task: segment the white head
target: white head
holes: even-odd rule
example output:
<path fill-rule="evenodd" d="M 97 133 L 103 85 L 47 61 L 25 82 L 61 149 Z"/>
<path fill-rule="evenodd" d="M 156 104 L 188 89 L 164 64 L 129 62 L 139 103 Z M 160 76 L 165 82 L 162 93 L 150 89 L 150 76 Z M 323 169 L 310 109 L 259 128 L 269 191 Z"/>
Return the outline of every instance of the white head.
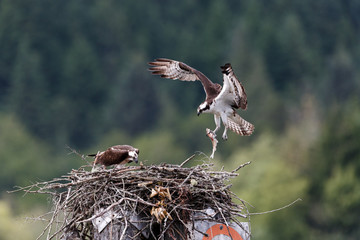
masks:
<path fill-rule="evenodd" d="M 136 149 L 132 151 L 127 152 L 129 153 L 128 154 L 130 158 L 130 160 L 136 162 L 134 163 L 138 163 L 138 155 L 139 151 L 140 150 Z"/>
<path fill-rule="evenodd" d="M 200 104 L 197 110 L 197 114 L 198 116 L 203 112 L 207 112 L 210 108 L 210 104 L 206 101 L 205 101 L 201 104 Z"/>

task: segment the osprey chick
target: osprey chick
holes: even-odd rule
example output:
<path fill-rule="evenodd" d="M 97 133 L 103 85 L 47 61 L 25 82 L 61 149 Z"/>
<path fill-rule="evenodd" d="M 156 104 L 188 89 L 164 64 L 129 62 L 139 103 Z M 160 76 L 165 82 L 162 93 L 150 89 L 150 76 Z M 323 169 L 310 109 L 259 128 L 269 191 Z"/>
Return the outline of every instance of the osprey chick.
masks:
<path fill-rule="evenodd" d="M 129 145 L 118 145 L 110 147 L 105 151 L 101 152 L 99 152 L 96 154 L 87 155 L 95 157 L 94 165 L 99 164 L 101 164 L 105 166 L 108 166 L 116 164 L 125 164 L 133 161 L 138 164 L 138 160 L 139 150 Z"/>
<path fill-rule="evenodd" d="M 213 131 L 216 138 L 216 131 L 218 131 L 222 122 L 225 128 L 222 137 L 225 141 L 227 138 L 227 130 L 229 129 L 240 135 L 248 136 L 252 134 L 254 127 L 253 125 L 242 118 L 236 113 L 236 109 L 242 108 L 244 111 L 247 107 L 247 96 L 241 83 L 237 78 L 234 73 L 230 63 L 227 63 L 223 66 L 220 67 L 223 74 L 223 87 L 220 85 L 209 80 L 204 74 L 182 62 L 163 58 L 157 58 L 154 62 L 150 62 L 151 67 L 148 69 L 153 72 L 151 74 L 159 75 L 164 78 L 177 79 L 184 81 L 194 81 L 199 80 L 203 86 L 206 94 L 206 98 L 204 102 L 200 104 L 197 110 L 197 114 L 206 113 L 213 113 L 216 127 Z"/>

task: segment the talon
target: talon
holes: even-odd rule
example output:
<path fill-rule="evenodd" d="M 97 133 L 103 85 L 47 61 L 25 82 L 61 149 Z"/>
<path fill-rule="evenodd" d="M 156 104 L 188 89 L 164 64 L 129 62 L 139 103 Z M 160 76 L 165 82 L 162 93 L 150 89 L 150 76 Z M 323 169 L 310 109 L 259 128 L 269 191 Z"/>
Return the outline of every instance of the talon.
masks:
<path fill-rule="evenodd" d="M 223 135 L 222 138 L 222 139 L 226 141 L 228 139 L 227 135 Z"/>
<path fill-rule="evenodd" d="M 215 139 L 217 135 L 216 135 L 215 131 L 213 131 L 211 130 L 212 135 L 213 133 L 213 135 Z"/>

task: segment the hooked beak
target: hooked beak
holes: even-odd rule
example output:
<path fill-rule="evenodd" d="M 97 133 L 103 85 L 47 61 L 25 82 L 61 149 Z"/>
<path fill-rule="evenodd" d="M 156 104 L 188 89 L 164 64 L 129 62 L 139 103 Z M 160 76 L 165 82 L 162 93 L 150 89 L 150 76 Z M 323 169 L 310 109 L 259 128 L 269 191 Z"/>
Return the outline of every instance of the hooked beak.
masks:
<path fill-rule="evenodd" d="M 140 150 L 136 149 L 133 151 L 129 151 L 128 155 L 129 154 L 130 161 L 135 161 L 133 162 L 138 163 L 138 155 L 139 151 Z"/>
<path fill-rule="evenodd" d="M 202 113 L 201 112 L 198 108 L 197 112 L 197 116 L 198 116 Z"/>

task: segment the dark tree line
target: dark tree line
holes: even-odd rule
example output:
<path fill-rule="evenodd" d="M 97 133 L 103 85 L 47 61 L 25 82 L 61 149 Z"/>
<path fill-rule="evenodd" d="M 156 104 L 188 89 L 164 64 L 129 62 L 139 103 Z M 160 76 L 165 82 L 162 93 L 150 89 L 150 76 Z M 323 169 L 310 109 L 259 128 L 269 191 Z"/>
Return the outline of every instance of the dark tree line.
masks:
<path fill-rule="evenodd" d="M 146 71 L 146 62 L 155 57 L 166 57 L 180 59 L 202 70 L 213 79 L 221 78 L 217 66 L 228 60 L 240 68 L 239 75 L 246 80 L 247 72 L 240 67 L 257 54 L 263 63 L 270 85 L 266 91 L 274 91 L 278 97 L 296 101 L 305 91 L 312 91 L 324 102 L 344 101 L 359 89 L 358 77 L 359 47 L 356 43 L 359 36 L 359 18 L 355 10 L 360 8 L 358 1 L 252 1 L 248 2 L 230 1 L 221 2 L 213 1 L 156 2 L 138 1 L 55 1 L 51 2 L 40 0 L 30 2 L 2 0 L 0 4 L 0 87 L 0 105 L 2 110 L 14 112 L 33 133 L 51 142 L 62 144 L 66 142 L 81 147 L 88 146 L 106 131 L 114 127 L 122 127 L 134 135 L 155 126 L 161 113 L 160 106 L 164 100 L 160 95 L 181 106 L 180 112 L 190 113 L 202 98 L 201 87 L 197 85 L 197 91 L 189 91 L 185 86 L 153 80 Z M 241 47 L 245 52 L 235 51 Z M 158 93 L 165 90 L 170 93 Z"/>
<path fill-rule="evenodd" d="M 288 141 L 287 129 L 303 127 L 314 112 L 319 119 L 318 137 L 309 148 L 299 153 L 302 157 L 296 172 L 308 179 L 306 194 L 310 202 L 305 204 L 313 215 L 298 210 L 299 222 L 315 232 L 314 236 L 342 237 L 355 240 L 359 228 L 356 213 L 360 197 L 352 192 L 358 192 L 359 152 L 359 115 L 360 69 L 360 2 L 356 0 L 307 0 L 197 1 L 187 0 L 183 1 L 81 0 L 76 1 L 16 0 L 0 0 L 0 109 L 1 137 L 8 139 L 19 138 L 28 143 L 21 158 L 25 158 L 36 150 L 46 148 L 44 156 L 63 150 L 66 144 L 80 150 L 99 145 L 101 139 L 110 139 L 112 132 L 120 131 L 121 140 L 129 139 L 143 145 L 143 153 L 158 157 L 181 156 L 209 147 L 204 136 L 204 125 L 213 128 L 212 116 L 196 118 L 196 107 L 205 98 L 201 84 L 174 81 L 152 77 L 147 70 L 147 62 L 161 56 L 183 61 L 201 71 L 214 81 L 221 83 L 220 65 L 231 62 L 237 75 L 243 83 L 248 94 L 249 108 L 240 114 L 256 126 L 255 134 L 250 138 L 233 138 L 225 144 L 219 143 L 224 162 L 243 146 L 252 144 L 265 133 L 273 134 L 274 141 L 282 137 Z M 0 151 L 0 156 L 9 167 L 2 169 L 2 188 L 14 185 L 13 172 L 22 172 L 20 183 L 29 174 L 28 161 L 39 159 L 36 166 L 44 170 L 54 163 L 59 168 L 73 164 L 63 162 L 51 163 L 45 158 L 33 156 L 17 166 L 12 159 L 18 148 L 2 147 L 10 151 Z M 301 239 L 300 231 L 279 233 L 274 230 L 274 235 L 284 239 Z M 339 210 L 343 217 L 339 218 L 334 209 Z M 309 139 L 309 130 L 302 137 Z M 14 146 L 23 142 L 13 141 Z M 306 105 L 309 98 L 313 104 Z M 149 141 L 156 138 L 158 142 Z"/>

